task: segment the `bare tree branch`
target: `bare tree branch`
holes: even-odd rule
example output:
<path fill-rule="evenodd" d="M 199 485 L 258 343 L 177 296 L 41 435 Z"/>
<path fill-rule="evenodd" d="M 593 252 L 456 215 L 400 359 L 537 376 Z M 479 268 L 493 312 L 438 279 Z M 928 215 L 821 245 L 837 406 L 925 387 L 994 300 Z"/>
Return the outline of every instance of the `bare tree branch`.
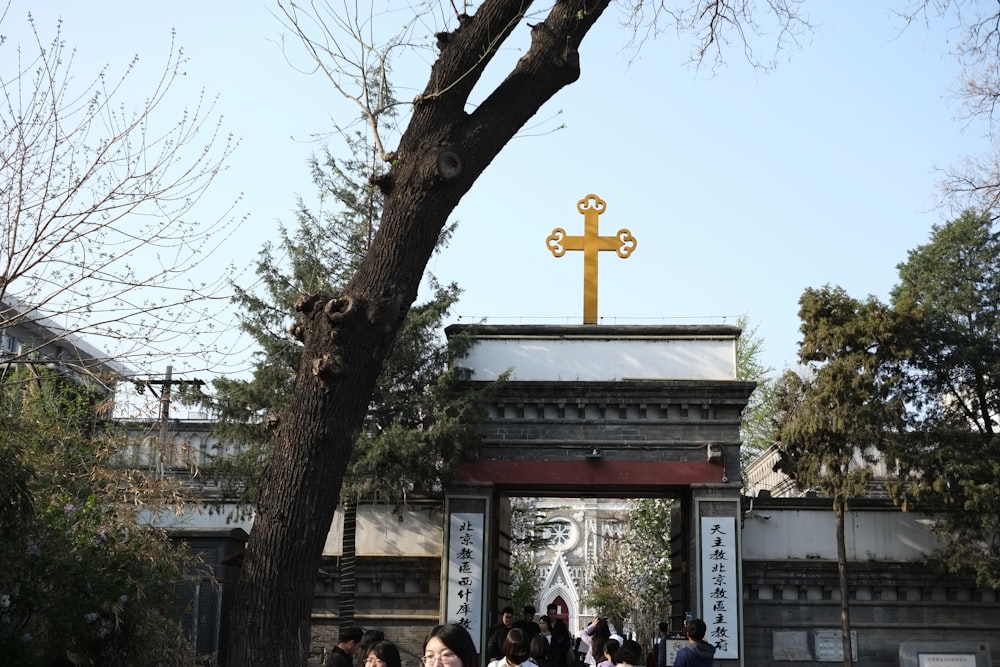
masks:
<path fill-rule="evenodd" d="M 73 70 L 75 52 L 66 47 L 59 29 L 47 44 L 29 14 L 33 42 L 19 45 L 3 44 L 8 53 L 0 79 L 0 209 L 0 323 L 11 327 L 40 312 L 61 322 L 66 333 L 89 333 L 115 343 L 117 358 L 189 348 L 190 337 L 211 327 L 212 301 L 229 298 L 226 272 L 220 268 L 213 283 L 197 284 L 190 273 L 224 245 L 237 226 L 232 207 L 214 219 L 200 219 L 198 205 L 238 143 L 213 118 L 215 103 L 202 97 L 176 117 L 169 117 L 168 94 L 186 62 L 182 50 L 172 44 L 165 66 L 139 109 L 131 110 L 125 96 L 140 68 L 137 56 L 115 78 L 106 67 L 80 86 Z"/>

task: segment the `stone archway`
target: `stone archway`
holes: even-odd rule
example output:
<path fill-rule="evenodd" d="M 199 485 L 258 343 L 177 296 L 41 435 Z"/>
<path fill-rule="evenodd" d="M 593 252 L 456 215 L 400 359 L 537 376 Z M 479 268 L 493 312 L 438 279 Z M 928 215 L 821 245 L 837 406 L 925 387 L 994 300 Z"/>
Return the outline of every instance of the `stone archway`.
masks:
<path fill-rule="evenodd" d="M 461 362 L 470 383 L 492 382 L 508 374 L 492 395 L 485 420 L 477 426 L 481 439 L 478 458 L 459 469 L 451 493 L 464 511 L 448 514 L 451 529 L 481 521 L 479 579 L 460 576 L 459 568 L 477 569 L 473 563 L 456 560 L 456 531 L 447 532 L 446 614 L 462 608 L 471 615 L 460 618 L 476 632 L 509 597 L 504 560 L 509 551 L 509 516 L 499 499 L 507 495 L 587 497 L 675 497 L 681 512 L 674 529 L 678 552 L 673 555 L 675 572 L 673 626 L 680 628 L 685 611 L 695 611 L 732 641 L 716 662 L 740 661 L 738 553 L 740 415 L 755 385 L 736 380 L 736 343 L 741 330 L 731 326 L 509 326 L 457 325 L 448 328 L 447 334 L 472 336 L 474 344 Z M 725 555 L 725 577 L 706 578 L 714 543 L 716 556 Z M 482 585 L 478 588 L 458 584 L 472 581 Z"/>

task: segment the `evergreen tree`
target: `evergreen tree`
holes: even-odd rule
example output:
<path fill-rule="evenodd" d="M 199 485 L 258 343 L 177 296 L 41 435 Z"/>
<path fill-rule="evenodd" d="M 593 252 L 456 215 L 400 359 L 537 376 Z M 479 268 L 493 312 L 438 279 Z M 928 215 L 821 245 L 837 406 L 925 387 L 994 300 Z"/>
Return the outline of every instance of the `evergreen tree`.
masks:
<path fill-rule="evenodd" d="M 805 375 L 787 372 L 778 386 L 775 436 L 780 456 L 775 468 L 789 475 L 801 489 L 815 489 L 832 499 L 835 522 L 845 665 L 851 665 L 850 623 L 844 519 L 851 499 L 866 494 L 873 467 L 882 460 L 882 452 L 892 450 L 903 428 L 903 404 L 893 393 L 895 375 L 891 368 L 900 350 L 895 335 L 896 321 L 891 310 L 873 298 L 863 302 L 850 298 L 841 288 L 807 289 L 801 298 L 799 315 L 802 321 L 798 361 L 806 366 Z"/>
<path fill-rule="evenodd" d="M 761 357 L 764 350 L 764 340 L 758 335 L 757 326 L 751 326 L 748 315 L 740 315 L 737 324 L 742 331 L 737 343 L 737 379 L 741 381 L 752 381 L 757 383 L 757 387 L 753 391 L 743 412 L 741 422 L 741 446 L 740 455 L 741 463 L 744 467 L 773 444 L 773 421 L 776 397 L 776 379 L 770 376 L 775 370 L 762 364 Z"/>
<path fill-rule="evenodd" d="M 933 227 L 929 242 L 911 251 L 906 262 L 898 265 L 900 281 L 891 294 L 895 309 L 907 317 L 913 348 L 905 367 L 902 395 L 910 407 L 910 428 L 913 435 L 902 453 L 902 472 L 911 472 L 906 489 L 910 504 L 940 514 L 935 528 L 944 545 L 935 558 L 951 572 L 975 574 L 980 584 L 1000 589 L 1000 436 L 997 419 L 1000 414 L 1000 241 L 991 214 L 968 210 L 947 224 Z"/>

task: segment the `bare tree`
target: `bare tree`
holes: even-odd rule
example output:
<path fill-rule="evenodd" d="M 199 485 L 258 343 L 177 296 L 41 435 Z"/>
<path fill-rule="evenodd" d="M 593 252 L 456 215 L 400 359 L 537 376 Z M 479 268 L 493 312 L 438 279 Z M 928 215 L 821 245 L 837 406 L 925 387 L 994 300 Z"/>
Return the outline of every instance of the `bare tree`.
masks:
<path fill-rule="evenodd" d="M 44 39 L 29 13 L 31 42 L 19 45 L 0 39 L 0 195 L 0 327 L 29 329 L 43 317 L 48 338 L 26 340 L 14 358 L 24 359 L 57 338 L 82 333 L 99 338 L 118 360 L 126 362 L 136 354 L 169 354 L 189 345 L 190 337 L 213 325 L 209 302 L 229 298 L 226 271 L 213 268 L 214 279 L 206 284 L 191 280 L 192 270 L 207 259 L 236 227 L 231 208 L 208 222 L 196 214 L 196 206 L 236 145 L 213 117 L 213 103 L 201 96 L 192 107 L 179 112 L 170 108 L 167 97 L 187 63 L 182 50 L 172 44 L 164 66 L 134 111 L 129 100 L 145 75 L 136 57 L 116 75 L 107 67 L 80 82 L 73 69 L 75 51 L 66 47 L 59 24 L 51 41 Z M 0 26 L 11 20 L 3 11 Z"/>
<path fill-rule="evenodd" d="M 425 4 L 412 15 L 386 14 L 394 26 L 405 25 L 404 31 L 382 41 L 374 16 L 347 15 L 351 3 L 330 5 L 317 1 L 303 5 L 279 2 L 280 14 L 310 52 L 316 67 L 340 90 L 356 101 L 390 168 L 374 180 L 385 194 L 382 218 L 370 248 L 341 294 L 303 294 L 296 305 L 299 315 L 290 332 L 305 345 L 288 408 L 275 424 L 273 454 L 264 473 L 254 528 L 246 554 L 231 625 L 229 665 L 299 666 L 307 663 L 313 583 L 348 461 L 381 365 L 415 296 L 422 274 L 451 212 L 494 158 L 545 102 L 580 76 L 580 43 L 611 3 L 607 0 L 555 0 L 533 14 L 528 0 L 489 0 L 449 5 Z M 388 76 L 390 56 L 413 43 L 418 27 L 435 34 L 437 54 L 432 57 L 428 82 L 411 104 L 395 149 L 389 150 L 385 131 L 388 110 L 379 105 L 379 76 Z M 723 43 L 729 29 L 741 40 L 756 27 L 751 11 L 758 5 L 748 0 L 691 0 L 682 12 L 667 13 L 666 3 L 634 1 L 633 14 L 648 21 L 670 15 L 697 37 L 696 55 L 708 53 Z M 484 72 L 519 28 L 530 31 L 530 44 L 502 80 L 477 101 L 471 97 Z M 783 34 L 797 25 L 794 0 L 769 0 Z"/>
<path fill-rule="evenodd" d="M 949 39 L 952 51 L 961 67 L 961 74 L 953 93 L 960 105 L 959 119 L 971 128 L 982 127 L 984 132 L 984 148 L 982 152 L 967 156 L 963 162 L 943 169 L 941 183 L 945 200 L 953 210 L 960 211 L 970 207 L 983 211 L 996 211 L 1000 206 L 1000 120 L 998 115 L 1000 98 L 1000 5 L 969 0 L 912 0 L 907 7 L 898 12 L 906 28 L 922 23 L 945 22 L 953 37 Z"/>

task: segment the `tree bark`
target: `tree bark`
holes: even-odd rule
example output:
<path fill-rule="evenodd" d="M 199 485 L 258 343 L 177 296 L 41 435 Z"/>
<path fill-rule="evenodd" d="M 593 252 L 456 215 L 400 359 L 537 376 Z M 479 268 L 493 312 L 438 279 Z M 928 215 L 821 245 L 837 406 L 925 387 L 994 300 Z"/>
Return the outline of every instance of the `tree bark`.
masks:
<path fill-rule="evenodd" d="M 263 477 L 256 518 L 246 553 L 230 626 L 229 667 L 303 667 L 307 662 L 314 580 L 339 496 L 344 472 L 384 359 L 408 309 L 416 297 L 420 279 L 449 215 L 486 167 L 521 127 L 560 89 L 579 78 L 578 45 L 611 1 L 557 0 L 544 21 L 532 27 L 532 45 L 503 82 L 471 113 L 466 112 L 468 97 L 489 61 L 528 9 L 530 1 L 486 0 L 473 16 L 460 16 L 458 29 L 439 38 L 440 55 L 434 63 L 427 88 L 417 100 L 388 174 L 379 182 L 386 195 L 380 227 L 370 249 L 352 280 L 340 296 L 306 295 L 298 303 L 299 319 L 292 332 L 305 344 L 289 407 L 275 430 L 273 450 Z"/>
<path fill-rule="evenodd" d="M 842 630 L 842 636 L 844 659 L 842 664 L 846 667 L 853 667 L 850 615 L 849 589 L 848 585 L 845 528 L 844 524 L 846 508 L 846 500 L 836 495 L 833 502 L 836 528 L 838 563 L 838 576 L 840 595 L 840 614 Z"/>

